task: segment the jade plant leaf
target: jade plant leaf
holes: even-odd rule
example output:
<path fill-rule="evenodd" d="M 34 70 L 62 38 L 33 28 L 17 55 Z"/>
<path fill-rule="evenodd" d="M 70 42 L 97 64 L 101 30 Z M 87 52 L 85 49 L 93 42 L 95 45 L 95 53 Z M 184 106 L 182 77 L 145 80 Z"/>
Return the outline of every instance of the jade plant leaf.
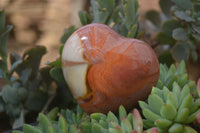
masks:
<path fill-rule="evenodd" d="M 146 13 L 146 18 L 152 22 L 155 26 L 160 27 L 161 23 L 161 19 L 160 14 L 158 11 L 155 10 L 151 10 Z"/>
<path fill-rule="evenodd" d="M 175 60 L 179 61 L 183 60 L 187 60 L 189 57 L 189 51 L 187 47 L 187 45 L 181 44 L 177 44 L 172 48 L 171 53 L 172 51 L 172 56 L 173 56 Z"/>
<path fill-rule="evenodd" d="M 173 4 L 174 3 L 170 0 L 159 0 L 159 4 L 162 11 L 168 18 L 169 16 L 170 18 L 171 14 L 170 10 Z"/>
<path fill-rule="evenodd" d="M 176 20 L 168 20 L 170 21 L 165 21 L 162 26 L 162 31 L 163 29 L 164 34 L 170 37 L 172 37 L 173 30 L 177 28 L 180 28 L 181 26 L 181 24 Z"/>
<path fill-rule="evenodd" d="M 170 0 L 173 2 L 179 7 L 183 9 L 190 9 L 192 7 L 192 3 L 191 0 Z"/>
<path fill-rule="evenodd" d="M 2 96 L 3 100 L 7 103 L 14 104 L 19 104 L 20 103 L 20 99 L 18 95 L 17 88 L 12 87 L 9 85 L 7 85 L 3 87 L 2 92 Z"/>
<path fill-rule="evenodd" d="M 195 20 L 183 11 L 175 11 L 174 14 L 176 17 L 184 21 L 189 22 L 195 22 Z"/>
<path fill-rule="evenodd" d="M 175 40 L 182 41 L 186 41 L 188 39 L 186 31 L 182 28 L 177 28 L 173 30 L 172 36 Z"/>

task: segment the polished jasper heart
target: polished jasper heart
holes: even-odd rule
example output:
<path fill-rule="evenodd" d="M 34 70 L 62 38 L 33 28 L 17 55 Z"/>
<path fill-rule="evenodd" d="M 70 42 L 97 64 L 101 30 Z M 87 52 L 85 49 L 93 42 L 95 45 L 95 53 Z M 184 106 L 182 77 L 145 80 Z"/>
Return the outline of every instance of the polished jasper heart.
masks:
<path fill-rule="evenodd" d="M 63 50 L 62 59 L 62 67 L 65 79 L 74 97 L 82 108 L 88 113 L 99 112 L 106 113 L 110 111 L 116 112 L 118 108 L 121 104 L 128 109 L 131 108 L 137 104 L 138 100 L 143 100 L 147 97 L 151 90 L 152 86 L 156 85 L 157 81 L 159 77 L 159 65 L 158 60 L 156 55 L 150 46 L 144 42 L 136 39 L 130 38 L 126 38 L 121 36 L 109 27 L 103 24 L 89 24 L 79 29 L 72 34 L 66 42 Z"/>

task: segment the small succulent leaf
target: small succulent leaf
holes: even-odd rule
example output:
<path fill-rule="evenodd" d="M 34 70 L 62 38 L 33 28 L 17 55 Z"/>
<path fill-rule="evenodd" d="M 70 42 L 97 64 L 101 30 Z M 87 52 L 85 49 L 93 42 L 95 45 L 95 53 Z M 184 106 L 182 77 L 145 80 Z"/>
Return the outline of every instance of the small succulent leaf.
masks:
<path fill-rule="evenodd" d="M 121 126 L 124 131 L 130 133 L 132 130 L 132 126 L 128 119 L 127 119 L 124 117 L 121 122 Z"/>
<path fill-rule="evenodd" d="M 150 128 L 155 127 L 154 121 L 146 120 L 148 119 L 143 119 L 143 125 L 145 129 L 149 129 Z M 161 119 L 161 118 L 160 117 L 160 119 Z"/>
<path fill-rule="evenodd" d="M 81 131 L 83 131 L 83 133 L 92 133 L 91 129 L 92 127 L 91 123 L 89 122 L 82 122 L 81 125 Z"/>
<path fill-rule="evenodd" d="M 160 128 L 168 128 L 172 123 L 172 121 L 165 119 L 159 119 L 155 121 L 155 125 Z"/>
<path fill-rule="evenodd" d="M 5 10 L 2 10 L 1 8 L 0 13 L 0 35 L 4 32 L 5 28 Z"/>
<path fill-rule="evenodd" d="M 181 75 L 185 73 L 186 73 L 186 65 L 184 61 L 182 60 L 178 66 L 176 73 L 176 75 Z"/>
<path fill-rule="evenodd" d="M 181 133 L 183 130 L 183 125 L 176 123 L 175 123 L 169 128 L 168 132 L 169 130 L 169 133 Z"/>
<path fill-rule="evenodd" d="M 7 58 L 7 41 L 9 34 L 10 31 L 12 30 L 13 26 L 9 25 L 6 27 L 6 31 L 0 35 L 0 56 L 2 56 L 4 60 L 5 59 Z"/>
<path fill-rule="evenodd" d="M 148 20 L 153 24 L 158 27 L 162 26 L 161 25 L 161 20 L 160 13 L 158 11 L 154 10 L 151 10 L 147 12 L 146 15 L 145 15 Z"/>
<path fill-rule="evenodd" d="M 65 79 L 63 73 L 62 68 L 55 67 L 50 70 L 50 74 L 52 78 L 59 82 L 64 82 L 65 84 Z"/>
<path fill-rule="evenodd" d="M 170 17 L 171 16 L 171 12 L 170 11 L 171 7 L 173 4 L 173 2 L 169 0 L 159 0 L 159 4 L 162 11 L 167 17 Z"/>
<path fill-rule="evenodd" d="M 23 131 L 19 131 L 16 130 L 12 131 L 12 133 L 25 133 Z"/>
<path fill-rule="evenodd" d="M 187 45 L 179 44 L 178 44 L 174 45 L 174 46 L 171 50 L 173 58 L 178 61 L 185 60 L 187 60 L 189 57 L 189 51 L 187 47 Z"/>
<path fill-rule="evenodd" d="M 186 41 L 188 39 L 186 31 L 182 28 L 177 28 L 173 30 L 172 36 L 175 40 L 182 41 Z"/>
<path fill-rule="evenodd" d="M 60 68 L 62 67 L 62 63 L 61 59 L 57 59 L 56 61 L 47 63 L 47 65 L 48 65 Z"/>
<path fill-rule="evenodd" d="M 187 108 L 182 108 L 184 109 L 179 109 L 176 117 L 174 121 L 179 123 L 183 122 L 184 124 L 184 122 L 188 116 L 189 114 L 189 109 Z"/>
<path fill-rule="evenodd" d="M 93 113 L 90 115 L 91 119 L 95 119 L 98 123 L 99 121 L 102 117 L 105 118 L 106 118 L 106 115 L 101 113 Z"/>
<path fill-rule="evenodd" d="M 174 14 L 177 18 L 187 22 L 195 22 L 195 20 L 183 11 L 175 11 Z"/>
<path fill-rule="evenodd" d="M 172 77 L 176 71 L 175 65 L 173 63 L 170 67 L 166 76 L 168 77 L 166 78 Z"/>
<path fill-rule="evenodd" d="M 118 118 L 114 115 L 114 112 L 113 114 L 110 110 L 107 115 L 107 118 L 108 122 L 113 122 L 119 124 Z"/>
<path fill-rule="evenodd" d="M 149 109 L 145 109 L 147 108 L 143 109 L 142 108 L 142 112 L 144 116 L 146 119 L 151 121 L 155 121 L 161 118 L 162 117 L 158 115 L 153 112 Z"/>
<path fill-rule="evenodd" d="M 66 121 L 63 116 L 60 116 L 58 122 L 58 133 L 68 133 L 68 130 Z"/>
<path fill-rule="evenodd" d="M 53 121 L 56 120 L 58 114 L 59 108 L 58 107 L 54 107 L 54 108 L 50 110 L 46 116 L 49 120 Z"/>
<path fill-rule="evenodd" d="M 171 92 L 168 93 L 168 94 L 166 103 L 168 104 L 172 104 L 170 105 L 174 106 L 177 110 L 178 106 L 178 99 L 176 95 L 177 94 L 175 94 Z"/>
<path fill-rule="evenodd" d="M 155 37 L 156 41 L 157 41 L 162 45 L 169 44 L 170 45 L 174 45 L 176 42 L 176 40 L 171 37 L 173 36 L 168 37 L 170 36 L 167 36 L 164 32 L 160 32 L 156 35 L 156 39 Z"/>
<path fill-rule="evenodd" d="M 15 118 L 14 122 L 12 126 L 12 129 L 16 129 L 23 126 L 24 122 L 24 118 L 23 111 L 21 111 L 20 115 L 16 120 Z"/>
<path fill-rule="evenodd" d="M 5 85 L 2 90 L 2 97 L 5 103 L 15 104 L 19 104 L 20 103 L 20 99 L 17 92 L 17 88 L 12 87 L 9 85 Z"/>
<path fill-rule="evenodd" d="M 40 113 L 39 116 L 39 126 L 41 129 L 43 133 L 48 133 L 48 129 L 51 125 L 51 123 L 48 119 L 44 114 Z"/>
<path fill-rule="evenodd" d="M 167 36 L 170 37 L 172 37 L 173 30 L 177 28 L 180 28 L 181 26 L 181 24 L 176 20 L 168 20 L 170 21 L 165 21 L 162 26 L 163 33 Z"/>
<path fill-rule="evenodd" d="M 152 127 L 154 128 L 151 128 L 145 131 L 145 133 L 160 133 L 158 129 L 156 127 Z"/>
<path fill-rule="evenodd" d="M 190 95 L 190 89 L 188 85 L 185 85 L 182 89 L 180 94 L 179 101 L 179 106 L 180 106 L 184 99 L 189 93 Z"/>
<path fill-rule="evenodd" d="M 142 118 L 138 110 L 137 109 L 133 109 L 133 113 L 132 117 L 133 121 L 133 130 L 134 128 L 137 132 L 138 133 L 142 133 L 143 129 L 143 123 Z"/>
<path fill-rule="evenodd" d="M 185 97 L 181 103 L 179 107 L 179 109 L 187 108 L 191 108 L 190 107 L 192 103 L 193 99 L 191 95 L 192 94 L 189 94 L 186 96 Z"/>
<path fill-rule="evenodd" d="M 155 94 L 150 94 L 148 98 L 148 103 L 152 111 L 157 114 L 160 115 L 160 111 L 163 104 L 164 104 L 163 99 L 158 96 Z"/>
<path fill-rule="evenodd" d="M 122 119 L 127 117 L 127 113 L 124 107 L 121 105 L 119 108 L 119 116 L 121 122 L 122 120 Z"/>
<path fill-rule="evenodd" d="M 167 100 L 168 93 L 170 92 L 168 88 L 165 86 L 164 86 L 162 90 L 163 90 L 163 101 L 166 102 Z"/>
<path fill-rule="evenodd" d="M 177 114 L 176 108 L 170 104 L 166 103 L 162 106 L 160 113 L 162 117 L 166 119 L 171 120 L 175 119 L 175 117 Z"/>
<path fill-rule="evenodd" d="M 43 132 L 36 128 L 30 125 L 26 124 L 24 124 L 23 127 L 23 132 L 26 133 L 43 133 Z"/>
<path fill-rule="evenodd" d="M 69 127 L 69 131 L 67 132 L 72 133 L 79 133 L 79 131 L 77 127 L 75 126 L 77 125 L 70 125 Z"/>
<path fill-rule="evenodd" d="M 184 84 L 185 86 L 188 81 L 188 75 L 186 73 L 184 74 L 179 78 L 178 77 L 178 82 L 181 88 L 182 86 L 183 88 Z"/>
<path fill-rule="evenodd" d="M 182 133 L 199 133 L 191 127 L 187 126 L 184 126 L 183 131 Z"/>
<path fill-rule="evenodd" d="M 191 0 L 170 0 L 173 2 L 179 7 L 183 9 L 191 9 L 192 5 L 192 4 Z"/>
<path fill-rule="evenodd" d="M 141 109 L 146 109 L 144 108 L 150 109 L 149 105 L 145 102 L 143 101 L 139 101 L 139 105 Z"/>
<path fill-rule="evenodd" d="M 56 130 L 51 126 L 49 126 L 47 132 L 50 133 L 56 133 Z"/>
<path fill-rule="evenodd" d="M 92 125 L 92 129 L 91 129 L 93 133 L 102 133 L 102 128 L 104 128 L 99 125 L 100 124 L 95 123 Z"/>
<path fill-rule="evenodd" d="M 186 123 L 190 123 L 194 122 L 197 118 L 197 114 L 200 113 L 200 109 L 197 110 L 197 111 L 189 115 L 185 121 L 183 122 Z"/>
<path fill-rule="evenodd" d="M 64 34 L 63 35 L 60 40 L 62 44 L 66 44 L 65 43 L 72 33 L 76 30 L 75 26 L 72 26 L 67 29 L 66 30 Z"/>
<path fill-rule="evenodd" d="M 151 95 L 152 94 L 154 94 L 160 97 L 161 98 L 163 98 L 163 96 L 162 92 L 163 94 L 162 90 L 156 87 L 152 87 Z"/>

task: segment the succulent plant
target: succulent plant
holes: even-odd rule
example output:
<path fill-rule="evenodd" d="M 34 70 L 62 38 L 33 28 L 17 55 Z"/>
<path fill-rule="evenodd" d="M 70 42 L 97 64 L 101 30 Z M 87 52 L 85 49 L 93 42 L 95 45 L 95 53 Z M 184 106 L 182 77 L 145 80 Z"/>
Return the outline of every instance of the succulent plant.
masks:
<path fill-rule="evenodd" d="M 147 128 L 155 127 L 156 126 L 159 130 L 159 132 L 178 132 L 176 133 L 181 132 L 179 133 L 186 132 L 197 132 L 189 126 L 188 125 L 193 122 L 197 119 L 197 115 L 200 111 L 199 107 L 200 105 L 200 100 L 198 91 L 194 81 L 192 81 L 188 80 L 185 68 L 185 63 L 182 61 L 179 65 L 176 71 L 175 65 L 171 65 L 169 69 L 164 65 L 160 65 L 161 69 L 159 80 L 157 84 L 157 87 L 153 87 L 151 93 L 147 99 L 147 103 L 143 101 L 139 101 L 139 104 L 142 109 L 142 112 L 145 118 L 144 121 L 144 127 Z"/>
<path fill-rule="evenodd" d="M 119 107 L 119 117 L 118 117 L 110 111 L 107 115 L 100 113 L 94 113 L 90 115 L 87 115 L 78 105 L 76 112 L 76 114 L 73 112 L 69 110 L 62 110 L 57 122 L 53 121 L 51 121 L 48 117 L 43 114 L 39 114 L 39 123 L 37 127 L 25 124 L 23 127 L 23 132 L 21 131 L 13 131 L 13 133 L 30 133 L 34 132 L 41 133 L 79 133 L 128 133 L 132 132 L 133 133 L 142 133 L 143 131 L 143 124 L 142 119 L 138 110 L 134 108 L 133 112 L 127 114 L 127 113 L 124 107 L 122 106 Z M 158 131 L 156 128 L 152 128 L 145 131 L 143 132 L 148 133 L 158 133 Z M 57 112 L 55 110 L 54 114 Z"/>

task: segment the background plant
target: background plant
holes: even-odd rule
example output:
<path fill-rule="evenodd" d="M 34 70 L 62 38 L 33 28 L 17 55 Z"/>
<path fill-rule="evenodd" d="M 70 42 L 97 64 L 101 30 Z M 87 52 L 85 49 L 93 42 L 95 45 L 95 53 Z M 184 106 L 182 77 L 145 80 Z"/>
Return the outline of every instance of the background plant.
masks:
<path fill-rule="evenodd" d="M 169 1 L 165 0 L 160 0 L 159 3 L 162 10 L 162 14 L 159 13 L 153 10 L 148 12 L 146 15 L 147 19 L 149 19 L 153 24 L 159 28 L 160 28 L 160 31 L 156 37 L 156 39 L 159 43 L 159 48 L 164 50 L 161 52 L 159 58 L 161 62 L 167 62 L 164 60 L 167 60 L 169 65 L 175 61 L 188 60 L 190 59 L 194 61 L 197 61 L 199 54 L 198 56 L 200 45 L 199 46 L 200 40 L 200 4 L 198 0 L 183 0 L 185 1 L 173 0 Z M 166 18 L 163 20 L 167 20 L 162 23 L 162 18 Z"/>
<path fill-rule="evenodd" d="M 72 97 L 66 88 L 60 87 L 60 83 L 51 78 L 50 74 L 55 73 L 55 70 L 50 67 L 51 66 L 44 67 L 40 69 L 40 62 L 42 57 L 46 52 L 46 48 L 42 46 L 36 46 L 29 49 L 21 56 L 15 53 L 11 53 L 9 57 L 10 57 L 10 62 L 11 66 L 9 70 L 8 65 L 8 61 L 7 44 L 6 44 L 8 37 L 10 30 L 11 32 L 12 26 L 8 25 L 5 29 L 5 13 L 3 9 L 0 12 L 0 58 L 0 78 L 5 79 L 7 84 L 3 87 L 0 93 L 0 112 L 6 112 L 9 116 L 11 125 L 15 128 L 23 125 L 25 118 L 28 122 L 32 122 L 36 120 L 37 114 L 38 112 L 42 111 L 44 112 L 53 107 L 56 102 L 60 103 L 60 105 L 57 104 L 56 106 L 62 106 L 70 107 L 67 105 L 73 106 L 73 101 Z M 55 89 L 55 87 L 51 83 L 56 82 L 59 89 Z"/>

